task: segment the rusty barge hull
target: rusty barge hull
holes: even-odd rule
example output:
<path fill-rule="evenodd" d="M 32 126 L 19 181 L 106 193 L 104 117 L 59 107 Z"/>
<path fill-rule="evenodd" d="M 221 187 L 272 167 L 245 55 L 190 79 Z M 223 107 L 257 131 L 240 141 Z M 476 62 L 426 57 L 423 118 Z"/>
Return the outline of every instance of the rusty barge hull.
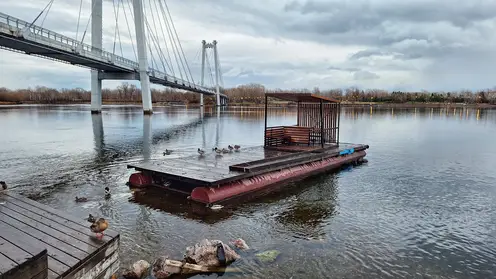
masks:
<path fill-rule="evenodd" d="M 261 191 L 266 192 L 272 189 L 279 190 L 281 184 L 337 169 L 347 164 L 360 164 L 366 155 L 366 150 L 370 146 L 362 144 L 342 144 L 336 145 L 331 145 L 321 148 L 298 151 L 291 151 L 259 147 L 255 147 L 243 149 L 238 152 L 233 152 L 219 156 L 214 153 L 201 156 L 191 156 L 182 158 L 166 159 L 160 163 L 147 163 L 136 165 L 128 165 L 128 168 L 134 168 L 137 172 L 132 174 L 129 179 L 129 186 L 134 187 L 157 187 L 186 196 L 193 201 L 205 204 L 223 203 L 235 198 Z"/>

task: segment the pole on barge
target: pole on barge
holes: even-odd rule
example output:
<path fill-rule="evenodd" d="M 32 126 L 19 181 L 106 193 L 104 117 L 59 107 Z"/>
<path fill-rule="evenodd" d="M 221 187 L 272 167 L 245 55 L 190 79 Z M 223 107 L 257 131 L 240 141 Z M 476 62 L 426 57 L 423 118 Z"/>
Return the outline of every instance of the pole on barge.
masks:
<path fill-rule="evenodd" d="M 264 115 L 265 119 L 264 136 L 264 146 L 267 146 L 266 138 L 267 124 L 267 115 L 268 111 L 267 113 L 268 106 L 267 101 L 268 103 L 268 98 L 266 94 L 265 95 L 265 108 Z"/>
<path fill-rule="evenodd" d="M 337 110 L 338 116 L 337 131 L 337 137 L 336 142 L 339 147 L 339 132 L 340 120 L 341 104 L 339 103 L 338 102 L 338 106 Z"/>
<path fill-rule="evenodd" d="M 321 98 L 320 103 L 320 118 L 321 134 L 321 147 L 324 148 L 324 127 L 323 110 L 323 101 Z"/>

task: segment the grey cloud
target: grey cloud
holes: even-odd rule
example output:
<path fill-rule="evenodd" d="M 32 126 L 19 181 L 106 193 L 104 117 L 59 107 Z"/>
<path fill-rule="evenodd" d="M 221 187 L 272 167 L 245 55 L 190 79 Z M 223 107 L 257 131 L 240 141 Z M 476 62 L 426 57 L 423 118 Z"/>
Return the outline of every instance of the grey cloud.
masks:
<path fill-rule="evenodd" d="M 347 67 L 342 67 L 330 66 L 326 69 L 331 70 L 341 71 L 350 72 L 355 72 L 360 70 L 359 68 Z"/>
<path fill-rule="evenodd" d="M 362 71 L 355 72 L 353 76 L 355 80 L 367 80 L 378 79 L 379 77 L 380 76 L 376 74 L 368 71 L 360 70 Z"/>
<path fill-rule="evenodd" d="M 194 4 L 203 8 L 197 8 L 215 23 L 230 29 L 235 29 L 239 32 L 270 37 L 275 36 L 298 40 L 308 40 L 326 44 L 355 45 L 366 45 L 371 48 L 378 47 L 390 47 L 396 43 L 409 40 L 426 41 L 437 41 L 442 45 L 449 46 L 458 42 L 470 32 L 476 40 L 482 41 L 491 32 L 474 23 L 486 20 L 494 20 L 496 15 L 492 11 L 496 10 L 496 1 L 464 2 L 454 5 L 452 1 L 445 0 L 433 1 L 406 1 L 380 0 L 372 2 L 363 0 L 353 1 L 295 1 L 287 2 L 281 1 L 281 6 L 267 0 L 264 4 L 239 1 L 208 1 L 190 0 L 183 1 L 185 6 Z M 407 49 L 400 51 L 404 59 L 412 59 L 416 57 L 429 56 L 418 51 L 411 53 Z M 387 48 L 383 51 L 392 51 Z"/>
<path fill-rule="evenodd" d="M 355 53 L 348 59 L 353 60 L 357 60 L 363 58 L 367 58 L 371 56 L 379 56 L 390 55 L 391 53 L 379 50 L 371 49 L 366 49 L 368 50 L 363 50 Z"/>
<path fill-rule="evenodd" d="M 239 82 L 265 82 L 269 86 L 281 86 L 296 77 L 309 84 L 316 82 L 323 77 L 331 84 L 346 85 L 369 81 L 382 82 L 385 89 L 395 82 L 422 88 L 443 87 L 450 88 L 463 86 L 489 87 L 494 85 L 489 73 L 490 65 L 496 64 L 493 47 L 496 42 L 496 0 L 465 1 L 456 3 L 451 0 L 403 0 L 350 1 L 332 0 L 309 1 L 267 0 L 185 0 L 168 2 L 173 18 L 187 20 L 195 24 L 223 32 L 252 36 L 252 40 L 246 42 L 245 48 L 251 48 L 261 36 L 279 41 L 298 41 L 302 43 L 312 42 L 342 48 L 361 49 L 337 62 L 329 62 L 323 52 L 321 63 L 309 63 L 300 59 L 266 62 L 262 51 L 252 59 L 243 59 L 244 48 L 221 50 L 222 63 L 225 72 L 235 69 L 250 69 L 243 74 L 225 77 L 226 84 L 235 84 Z M 67 34 L 75 34 L 79 0 L 67 0 L 65 6 L 74 6 L 70 10 L 58 9 L 62 2 L 55 1 L 54 7 L 45 24 L 50 29 Z M 44 6 L 35 0 L 26 0 L 21 2 L 10 0 L 1 0 L 0 7 L 2 11 L 29 20 L 34 18 L 36 9 L 27 7 L 31 5 Z M 105 29 L 105 46 L 111 49 L 113 41 L 113 15 L 104 19 Z M 120 26 L 125 56 L 134 59 L 126 26 Z M 394 74 L 401 72 L 406 80 L 390 82 L 387 78 L 390 72 Z M 346 76 L 351 80 L 338 80 L 337 76 Z M 222 51 L 230 52 L 228 61 Z M 83 20 L 80 28 L 84 28 L 87 21 Z M 199 42 L 182 42 L 191 45 Z M 85 42 L 90 42 L 89 33 Z M 85 5 L 89 5 L 90 1 L 86 0 Z M 471 65 L 469 70 L 464 65 Z M 200 68 L 195 66 L 195 73 Z M 106 9 L 107 14 L 113 11 Z"/>
<path fill-rule="evenodd" d="M 286 11 L 298 12 L 302 14 L 312 14 L 329 16 L 329 20 L 339 20 L 348 19 L 349 22 L 356 27 L 365 27 L 373 25 L 378 25 L 386 20 L 421 22 L 432 22 L 447 21 L 457 26 L 464 27 L 471 24 L 475 20 L 479 21 L 493 18 L 496 16 L 493 11 L 496 10 L 496 2 L 492 1 L 478 1 L 476 6 L 471 2 L 459 2 L 455 4 L 451 0 L 428 1 L 375 1 L 372 3 L 366 0 L 346 1 L 321 1 L 309 0 L 302 4 L 297 1 L 293 1 L 287 4 L 284 9 Z"/>

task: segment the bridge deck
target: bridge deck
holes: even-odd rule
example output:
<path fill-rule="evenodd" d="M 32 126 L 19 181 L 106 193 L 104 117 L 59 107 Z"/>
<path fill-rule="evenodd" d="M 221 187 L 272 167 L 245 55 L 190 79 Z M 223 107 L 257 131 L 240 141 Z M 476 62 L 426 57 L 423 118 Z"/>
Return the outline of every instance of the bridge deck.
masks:
<path fill-rule="evenodd" d="M 103 50 L 95 48 L 87 44 L 82 43 L 73 39 L 57 33 L 0 12 L 0 47 L 10 50 L 21 52 L 30 55 L 34 55 L 72 64 L 99 70 L 111 74 L 115 77 L 120 76 L 127 79 L 139 79 L 138 70 L 139 64 L 136 62 Z M 191 81 L 172 76 L 155 69 L 149 68 L 150 82 L 170 87 L 208 95 L 216 95 L 213 90 L 196 84 Z M 221 97 L 227 98 L 226 94 L 221 94 Z"/>
<path fill-rule="evenodd" d="M 218 155 L 213 151 L 209 151 L 203 156 L 197 155 L 179 158 L 165 158 L 160 162 L 148 162 L 140 164 L 131 164 L 126 167 L 133 168 L 139 171 L 151 172 L 162 177 L 176 181 L 181 181 L 199 186 L 212 186 L 254 176 L 258 174 L 317 160 L 323 157 L 331 157 L 338 156 L 340 151 L 351 148 L 360 149 L 365 149 L 367 145 L 357 144 L 346 144 L 342 143 L 338 146 L 328 146 L 323 149 L 319 146 L 314 149 L 296 151 L 294 150 L 288 151 L 281 149 L 267 149 L 262 146 L 255 147 L 243 148 L 238 152 L 234 152 Z"/>
<path fill-rule="evenodd" d="M 94 234 L 89 229 L 89 222 L 81 220 L 24 197 L 4 191 L 0 196 L 0 260 L 0 272 L 6 274 L 16 274 L 17 276 L 4 278 L 48 278 L 52 279 L 59 278 L 76 279 L 83 278 L 108 278 L 119 268 L 119 257 L 118 253 L 119 237 L 118 233 L 109 229 L 105 231 L 105 237 L 101 240 L 96 239 Z M 30 268 L 24 268 L 27 264 Z M 10 271 L 5 269 L 11 267 Z"/>

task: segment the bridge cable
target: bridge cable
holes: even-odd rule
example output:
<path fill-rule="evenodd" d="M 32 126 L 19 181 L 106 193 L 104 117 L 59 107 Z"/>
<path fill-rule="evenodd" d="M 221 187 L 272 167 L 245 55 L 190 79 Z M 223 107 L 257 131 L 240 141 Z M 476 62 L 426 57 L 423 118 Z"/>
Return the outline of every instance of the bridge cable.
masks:
<path fill-rule="evenodd" d="M 201 49 L 198 49 L 192 61 L 194 62 L 192 64 L 196 66 L 199 65 L 201 71 L 201 56 L 200 58 L 201 55 L 200 52 L 201 54 Z M 200 77 L 199 82 L 199 84 L 197 85 L 201 86 L 200 82 L 201 82 L 201 75 Z M 200 71 L 200 75 L 202 74 L 201 73 Z"/>
<path fill-rule="evenodd" d="M 79 11 L 77 24 L 76 37 L 76 41 L 78 41 L 78 35 L 80 23 L 81 14 L 82 8 L 83 0 L 80 1 Z"/>
<path fill-rule="evenodd" d="M 42 29 L 43 27 L 43 25 L 47 17 L 49 12 L 50 12 L 51 7 L 52 7 L 55 0 L 52 0 L 47 10 L 40 26 Z"/>
<path fill-rule="evenodd" d="M 198 49 L 195 55 L 193 60 L 195 63 L 198 62 L 199 59 L 201 59 L 200 56 L 201 49 Z"/>
<path fill-rule="evenodd" d="M 132 35 L 131 30 L 129 26 L 129 23 L 127 17 L 126 10 L 124 6 L 124 1 L 127 1 L 125 0 L 121 0 L 122 2 L 122 6 L 126 23 L 128 31 L 130 36 L 131 44 L 135 57 L 136 61 L 138 61 L 138 59 Z M 132 12 L 130 10 L 132 18 L 134 18 Z M 127 2 L 128 4 L 129 7 L 129 2 Z"/>
<path fill-rule="evenodd" d="M 31 28 L 32 26 L 39 18 L 47 8 L 54 0 L 50 0 L 49 2 L 44 8 L 32 22 L 29 26 L 28 28 Z"/>
<path fill-rule="evenodd" d="M 153 52 L 151 48 L 152 45 L 152 43 L 155 48 L 156 49 L 163 68 L 165 73 L 166 73 L 166 70 L 164 62 L 160 54 L 161 54 L 161 52 L 159 48 L 157 43 L 156 42 L 156 38 L 152 35 L 154 35 L 149 24 L 147 20 L 145 18 L 145 24 L 147 28 L 148 32 L 147 31 L 148 39 L 149 43 L 147 43 L 150 53 L 152 60 L 153 58 Z"/>
<path fill-rule="evenodd" d="M 114 14 L 116 20 L 115 23 L 114 41 L 113 46 L 113 52 L 112 52 L 115 56 L 115 51 L 117 38 L 119 39 L 119 43 L 121 52 L 121 56 L 124 57 L 122 46 L 122 44 L 120 34 L 118 23 L 118 20 L 120 12 L 120 4 L 119 0 L 117 0 L 117 10 L 115 4 L 115 0 L 112 1 Z"/>
<path fill-rule="evenodd" d="M 166 29 L 168 35 L 172 50 L 177 66 L 181 79 L 183 79 L 181 68 L 179 64 L 179 61 L 177 55 L 175 51 L 174 44 L 174 40 L 172 36 L 171 35 L 169 24 L 166 16 L 165 15 L 165 11 L 161 2 L 159 2 L 162 13 L 163 16 Z"/>
<path fill-rule="evenodd" d="M 217 57 L 218 69 L 218 73 L 221 87 L 224 88 L 224 83 L 223 78 L 221 65 L 220 60 L 220 56 L 217 50 Z"/>
<path fill-rule="evenodd" d="M 159 33 L 157 30 L 155 18 L 153 11 L 153 9 L 150 5 L 149 9 L 150 8 L 152 19 L 153 26 L 155 30 L 155 33 L 152 32 L 150 24 L 146 18 L 145 16 L 145 21 L 150 31 L 149 31 L 153 37 L 152 39 L 154 39 L 153 43 L 155 44 L 155 47 L 157 50 L 159 57 L 160 60 L 164 69 L 164 73 L 167 73 L 166 67 L 165 65 L 169 66 L 165 57 L 161 49 L 160 48 L 160 42 L 157 34 Z"/>
<path fill-rule="evenodd" d="M 208 71 L 210 79 L 211 84 L 210 88 L 215 87 L 215 83 L 212 75 L 212 69 L 210 63 L 210 58 L 208 54 L 208 51 L 205 52 L 206 60 L 205 58 L 208 69 Z"/>
<path fill-rule="evenodd" d="M 200 65 L 201 68 L 201 57 L 199 56 L 201 56 L 200 52 L 201 54 L 201 49 L 198 49 L 194 56 L 193 61 L 192 59 L 194 65 Z M 201 76 L 200 79 L 201 81 Z"/>
<path fill-rule="evenodd" d="M 145 2 L 146 4 L 146 1 L 142 1 L 143 15 L 144 26 L 146 29 L 144 30 L 145 34 L 145 42 L 149 42 L 150 43 L 145 43 L 145 46 L 149 48 L 148 49 L 150 56 L 150 65 L 148 66 L 149 70 L 153 70 L 156 68 L 156 64 L 157 64 L 154 57 L 153 52 L 151 48 L 152 41 L 151 37 L 152 35 L 152 31 L 151 31 L 145 16 L 146 7 Z M 150 66 L 151 64 L 151 68 Z"/>
<path fill-rule="evenodd" d="M 84 32 L 81 40 L 81 45 L 84 41 L 84 40 L 89 24 L 92 17 L 92 13 L 93 13 L 95 6 L 96 2 L 96 0 L 93 4 L 90 15 L 88 19 L 88 21 Z"/>
<path fill-rule="evenodd" d="M 213 87 L 212 85 L 214 92 L 216 88 L 216 79 L 215 74 L 216 76 L 215 65 L 215 57 L 214 50 L 212 47 L 211 52 L 210 59 L 213 61 L 208 63 L 210 63 L 210 66 L 211 76 Z"/>
<path fill-rule="evenodd" d="M 167 4 L 165 0 L 163 1 L 170 19 L 175 34 L 178 41 L 179 46 L 182 54 L 184 58 L 184 63 L 185 61 L 186 66 L 191 78 L 193 84 L 194 84 L 194 80 L 189 66 L 187 62 L 186 57 L 183 50 L 182 45 L 180 41 L 171 15 Z"/>
<path fill-rule="evenodd" d="M 175 51 L 173 52 L 176 60 L 181 78 L 182 79 L 184 80 L 181 69 L 181 65 L 178 63 L 181 63 L 186 75 L 186 71 L 184 67 L 184 64 L 181 57 L 179 53 L 179 49 L 173 36 L 172 35 L 172 30 L 171 26 L 168 21 L 166 15 L 165 10 L 162 4 L 162 1 L 159 1 L 159 4 L 166 23 L 166 28 L 168 32 L 169 38 L 171 40 L 173 49 L 177 50 L 177 55 Z M 169 20 L 171 20 L 170 17 Z"/>
<path fill-rule="evenodd" d="M 150 65 L 149 65 L 147 70 L 156 68 L 155 67 L 155 62 L 156 62 L 153 55 L 150 44 L 146 44 L 146 47 L 147 45 L 150 56 Z M 145 40 L 150 40 L 150 33 L 145 31 L 145 36 L 146 36 Z"/>
<path fill-rule="evenodd" d="M 169 60 L 165 59 L 167 61 L 165 62 L 170 61 L 170 65 L 168 62 L 167 64 L 172 72 L 172 75 L 175 76 L 173 64 L 170 54 L 168 45 L 166 39 L 165 33 L 163 28 L 162 19 L 160 16 L 158 7 L 157 6 L 157 1 L 153 1 L 155 8 L 156 11 L 158 15 L 158 20 L 159 24 L 162 34 L 164 41 L 164 46 L 165 46 L 168 58 L 168 59 Z M 165 22 L 165 19 L 164 20 Z"/>

